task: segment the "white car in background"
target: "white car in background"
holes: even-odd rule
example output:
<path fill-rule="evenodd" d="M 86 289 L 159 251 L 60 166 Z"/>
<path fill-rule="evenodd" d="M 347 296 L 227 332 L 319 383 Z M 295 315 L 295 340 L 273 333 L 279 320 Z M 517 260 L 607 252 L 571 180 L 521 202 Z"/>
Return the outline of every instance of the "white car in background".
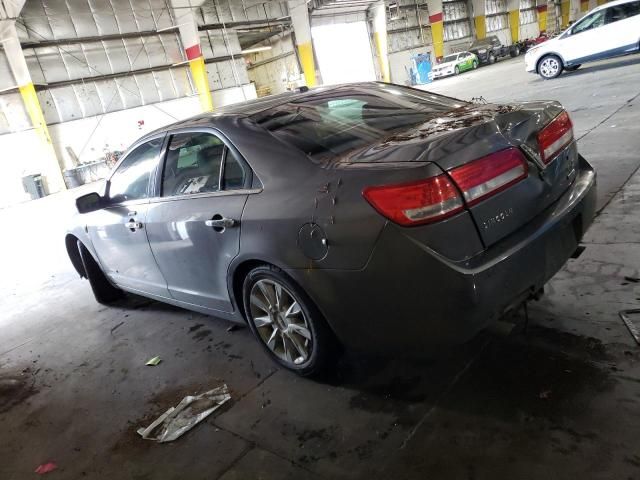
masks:
<path fill-rule="evenodd" d="M 578 68 L 584 63 L 640 51 L 640 0 L 617 0 L 595 8 L 556 38 L 547 41 L 529 50 L 525 56 L 526 71 L 539 74 L 545 79 L 550 79 L 559 76 L 563 70 L 573 71 Z"/>
<path fill-rule="evenodd" d="M 458 74 L 468 70 L 473 70 L 477 68 L 479 64 L 478 56 L 470 52 L 464 51 L 457 53 L 451 54 L 444 57 L 441 62 L 434 65 L 433 69 L 429 74 L 429 78 L 432 80 L 450 75 L 458 75 Z"/>

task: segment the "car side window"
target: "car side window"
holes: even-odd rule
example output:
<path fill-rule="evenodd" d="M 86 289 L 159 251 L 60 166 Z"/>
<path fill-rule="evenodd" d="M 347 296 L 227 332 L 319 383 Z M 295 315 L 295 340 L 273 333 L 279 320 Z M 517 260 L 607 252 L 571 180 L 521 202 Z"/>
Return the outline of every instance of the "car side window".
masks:
<path fill-rule="evenodd" d="M 127 201 L 143 199 L 148 198 L 149 186 L 149 182 L 152 172 L 157 164 L 160 151 L 162 146 L 163 138 L 158 138 L 142 144 L 129 153 L 120 164 L 110 179 L 108 195 L 111 203 L 121 203 Z"/>
<path fill-rule="evenodd" d="M 582 19 L 575 25 L 571 31 L 573 35 L 595 28 L 597 28 L 604 25 L 605 15 L 605 10 L 601 10 L 587 16 Z"/>
<path fill-rule="evenodd" d="M 162 196 L 166 197 L 218 191 L 220 187 L 220 172 L 225 149 L 224 143 L 216 136 L 211 133 L 196 132 L 171 135 L 167 150 L 162 181 Z"/>
<path fill-rule="evenodd" d="M 606 13 L 605 18 L 607 24 L 613 23 L 624 19 L 628 17 L 627 9 L 627 5 L 616 5 L 610 7 L 606 9 Z"/>
<path fill-rule="evenodd" d="M 246 167 L 233 150 L 227 148 L 223 168 L 223 176 L 222 189 L 228 190 L 244 189 L 245 181 L 247 177 Z"/>
<path fill-rule="evenodd" d="M 626 14 L 627 18 L 630 17 L 637 16 L 635 15 L 640 15 L 640 1 L 635 1 L 623 5 L 623 7 L 626 11 Z"/>

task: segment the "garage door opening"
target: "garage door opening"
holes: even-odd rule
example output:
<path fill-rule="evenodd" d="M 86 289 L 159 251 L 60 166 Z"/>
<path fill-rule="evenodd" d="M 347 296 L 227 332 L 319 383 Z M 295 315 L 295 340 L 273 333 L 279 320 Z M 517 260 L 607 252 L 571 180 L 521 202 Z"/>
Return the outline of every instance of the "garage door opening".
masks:
<path fill-rule="evenodd" d="M 312 31 L 315 51 L 324 84 L 332 84 L 363 81 L 375 81 L 376 79 L 368 30 L 365 22 L 313 26 Z"/>

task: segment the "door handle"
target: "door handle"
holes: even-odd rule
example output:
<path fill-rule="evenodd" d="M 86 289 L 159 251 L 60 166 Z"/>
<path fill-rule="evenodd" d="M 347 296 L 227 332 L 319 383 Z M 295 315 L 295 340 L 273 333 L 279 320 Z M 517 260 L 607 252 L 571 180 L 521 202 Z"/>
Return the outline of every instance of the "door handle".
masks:
<path fill-rule="evenodd" d="M 215 218 L 205 221 L 205 225 L 209 227 L 213 227 L 215 229 L 224 229 L 234 227 L 239 223 L 234 219 L 222 217 L 220 218 Z"/>
<path fill-rule="evenodd" d="M 134 221 L 132 218 L 131 220 L 126 223 L 125 222 L 125 227 L 131 230 L 131 231 L 135 231 L 143 228 L 143 224 L 140 222 Z"/>

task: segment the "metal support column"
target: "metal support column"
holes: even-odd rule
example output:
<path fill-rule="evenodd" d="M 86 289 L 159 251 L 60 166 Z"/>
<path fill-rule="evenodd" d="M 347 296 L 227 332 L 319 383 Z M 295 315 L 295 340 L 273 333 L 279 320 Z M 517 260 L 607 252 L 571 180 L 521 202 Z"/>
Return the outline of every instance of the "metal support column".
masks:
<path fill-rule="evenodd" d="M 56 154 L 42 110 L 38 97 L 36 93 L 20 43 L 13 19 L 0 20 L 0 39 L 12 73 L 20 93 L 27 113 L 34 129 L 43 146 L 43 155 L 41 159 L 48 190 L 51 193 L 66 189 L 62 172 L 65 167 L 63 162 Z M 11 17 L 16 18 L 20 9 Z"/>
<path fill-rule="evenodd" d="M 288 5 L 289 10 L 295 35 L 295 40 L 307 87 L 312 87 L 316 85 L 316 73 L 312 42 L 311 31 L 308 8 L 305 0 L 289 0 Z"/>
<path fill-rule="evenodd" d="M 373 29 L 374 39 L 382 80 L 385 82 L 390 82 L 390 71 L 388 55 L 387 29 L 386 16 L 386 10 L 384 2 L 382 2 L 372 7 L 373 21 Z"/>
<path fill-rule="evenodd" d="M 509 13 L 509 22 L 511 34 L 511 39 L 513 43 L 518 42 L 520 33 L 520 14 L 519 16 L 520 8 L 520 0 L 507 0 L 507 9 Z"/>
<path fill-rule="evenodd" d="M 188 0 L 172 0 L 172 3 L 181 41 L 188 61 L 192 77 L 198 93 L 202 112 L 213 111 L 213 103 L 204 58 L 201 51 L 199 34 L 196 19 L 194 13 L 194 4 Z"/>
<path fill-rule="evenodd" d="M 436 59 L 441 59 L 444 55 L 444 44 L 443 11 L 442 0 L 427 0 L 427 4 L 429 13 L 429 21 L 431 25 L 431 31 L 434 53 Z"/>

